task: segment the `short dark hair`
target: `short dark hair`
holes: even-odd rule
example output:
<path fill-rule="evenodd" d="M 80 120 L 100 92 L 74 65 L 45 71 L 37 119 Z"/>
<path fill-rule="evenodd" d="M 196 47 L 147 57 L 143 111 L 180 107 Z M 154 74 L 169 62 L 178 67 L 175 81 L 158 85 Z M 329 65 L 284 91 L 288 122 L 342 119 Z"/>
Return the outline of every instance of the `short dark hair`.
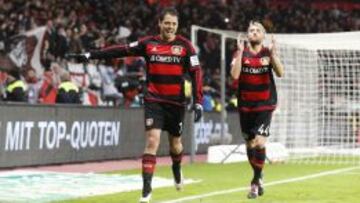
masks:
<path fill-rule="evenodd" d="M 163 21 L 164 18 L 166 14 L 169 14 L 173 16 L 179 17 L 179 14 L 177 10 L 173 7 L 167 7 L 165 8 L 161 11 L 161 12 L 159 16 L 159 20 L 162 21 Z"/>

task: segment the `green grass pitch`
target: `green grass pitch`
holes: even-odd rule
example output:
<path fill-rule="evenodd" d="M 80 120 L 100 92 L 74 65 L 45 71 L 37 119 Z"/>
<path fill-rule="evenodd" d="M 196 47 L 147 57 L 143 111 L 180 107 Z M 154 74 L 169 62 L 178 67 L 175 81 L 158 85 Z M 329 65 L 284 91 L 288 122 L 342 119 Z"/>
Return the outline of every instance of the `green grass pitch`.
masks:
<path fill-rule="evenodd" d="M 323 203 L 327 202 L 332 203 L 342 203 L 347 202 L 351 203 L 360 202 L 360 166 L 354 169 L 344 172 L 316 177 L 319 173 L 336 170 L 344 168 L 355 167 L 348 165 L 332 165 L 310 164 L 277 164 L 271 165 L 267 164 L 265 167 L 265 183 L 271 183 L 275 181 L 285 180 L 312 175 L 316 176 L 309 178 L 304 178 L 303 180 L 265 186 L 265 195 L 255 200 L 247 200 L 246 195 L 248 190 L 244 189 L 239 191 L 205 197 L 200 197 L 184 202 L 195 203 L 233 203 L 246 202 L 275 203 L 282 202 L 287 203 L 291 202 L 302 203 L 306 202 Z M 201 180 L 201 182 L 188 185 L 185 185 L 184 190 L 180 192 L 175 191 L 174 187 L 161 188 L 153 190 L 153 195 L 152 202 L 164 202 L 181 198 L 206 194 L 218 191 L 226 191 L 237 188 L 248 187 L 252 174 L 249 165 L 245 163 L 221 164 L 195 164 L 183 166 L 184 176 L 196 180 Z M 64 203 L 101 203 L 105 202 L 110 203 L 130 203 L 137 202 L 141 191 L 134 191 L 109 195 L 62 201 Z M 156 176 L 172 178 L 170 167 L 158 167 L 156 171 Z M 138 174 L 141 170 L 132 170 L 128 171 L 115 172 L 113 173 L 132 174 Z"/>

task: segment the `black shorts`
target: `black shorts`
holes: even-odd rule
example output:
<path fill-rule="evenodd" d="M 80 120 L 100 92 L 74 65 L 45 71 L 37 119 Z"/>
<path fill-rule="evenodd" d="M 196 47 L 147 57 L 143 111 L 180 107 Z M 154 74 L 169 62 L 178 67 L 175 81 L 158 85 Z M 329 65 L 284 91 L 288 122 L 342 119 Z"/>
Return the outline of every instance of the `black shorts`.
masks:
<path fill-rule="evenodd" d="M 178 106 L 170 104 L 165 103 L 145 102 L 145 129 L 148 130 L 155 128 L 160 129 L 167 131 L 170 135 L 177 136 L 181 136 L 183 128 L 183 123 L 185 112 L 185 107 Z"/>
<path fill-rule="evenodd" d="M 244 139 L 248 141 L 254 139 L 256 135 L 261 135 L 267 137 L 269 136 L 270 122 L 271 124 L 272 115 L 272 111 L 263 111 L 259 112 L 239 112 L 240 116 L 240 124 L 242 132 Z"/>

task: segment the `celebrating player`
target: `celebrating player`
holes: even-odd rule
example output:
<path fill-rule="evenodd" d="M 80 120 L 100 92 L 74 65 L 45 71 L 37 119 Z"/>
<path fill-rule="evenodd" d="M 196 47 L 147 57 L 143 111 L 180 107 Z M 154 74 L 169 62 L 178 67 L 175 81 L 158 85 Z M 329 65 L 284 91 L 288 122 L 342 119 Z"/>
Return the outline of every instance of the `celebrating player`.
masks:
<path fill-rule="evenodd" d="M 183 150 L 181 139 L 185 109 L 184 84 L 183 86 L 185 74 L 189 74 L 192 78 L 193 96 L 193 109 L 195 113 L 195 122 L 199 121 L 202 116 L 202 81 L 201 70 L 198 58 L 193 47 L 189 41 L 180 35 L 176 35 L 178 24 L 178 12 L 172 8 L 165 8 L 160 15 L 158 24 L 160 29 L 160 34 L 156 36 L 149 36 L 126 45 L 117 45 L 98 51 L 72 55 L 74 57 L 82 59 L 99 59 L 130 56 L 143 56 L 147 64 L 146 78 L 147 90 L 145 96 L 145 128 L 146 144 L 142 160 L 142 167 L 143 187 L 140 202 L 149 202 L 151 198 L 152 188 L 152 179 L 156 163 L 156 155 L 160 141 L 160 135 L 162 130 L 168 131 L 169 135 L 170 155 L 172 159 L 172 170 L 176 189 L 180 190 L 182 186 L 183 180 L 181 169 L 181 165 Z"/>
<path fill-rule="evenodd" d="M 238 49 L 234 56 L 232 63 L 231 74 L 234 79 L 238 79 L 238 102 L 241 128 L 243 137 L 246 141 L 247 153 L 248 159 L 254 173 L 248 198 L 253 199 L 263 195 L 264 191 L 262 183 L 262 171 L 264 166 L 266 155 L 265 147 L 266 139 L 269 135 L 269 130 L 273 111 L 276 107 L 277 103 L 277 94 L 272 71 L 279 77 L 283 77 L 283 66 L 277 54 L 273 36 L 269 47 L 264 47 L 263 43 L 266 31 L 261 23 L 252 21 L 248 27 L 247 36 L 247 44 L 239 35 L 238 42 Z"/>

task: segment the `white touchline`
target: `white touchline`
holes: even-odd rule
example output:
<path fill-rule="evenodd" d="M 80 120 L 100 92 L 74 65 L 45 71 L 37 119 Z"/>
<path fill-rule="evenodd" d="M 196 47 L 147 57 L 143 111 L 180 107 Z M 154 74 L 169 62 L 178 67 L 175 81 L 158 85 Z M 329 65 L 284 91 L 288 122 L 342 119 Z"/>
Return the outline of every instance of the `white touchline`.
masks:
<path fill-rule="evenodd" d="M 300 177 L 281 180 L 265 183 L 264 186 L 268 186 L 284 184 L 286 183 L 302 181 L 319 177 L 335 174 L 342 173 L 350 171 L 357 169 L 360 169 L 359 165 L 358 167 L 353 167 L 345 168 L 318 173 L 304 176 Z M 200 199 L 202 198 L 220 195 L 232 193 L 242 191 L 248 190 L 250 188 L 248 187 L 241 187 L 232 189 L 213 192 L 203 194 L 199 195 L 195 195 L 167 201 L 159 202 L 162 203 L 180 203 L 192 200 Z"/>

